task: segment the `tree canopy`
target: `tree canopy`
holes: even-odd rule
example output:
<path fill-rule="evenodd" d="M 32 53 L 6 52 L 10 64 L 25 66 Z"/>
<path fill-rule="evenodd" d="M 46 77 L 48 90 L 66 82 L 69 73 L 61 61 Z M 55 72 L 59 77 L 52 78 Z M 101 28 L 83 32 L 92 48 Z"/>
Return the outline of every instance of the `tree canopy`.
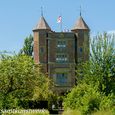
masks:
<path fill-rule="evenodd" d="M 33 54 L 33 37 L 30 33 L 30 36 L 25 38 L 24 44 L 22 49 L 21 49 L 19 53 L 22 54 L 29 55 L 27 56 L 32 56 Z"/>
<path fill-rule="evenodd" d="M 90 55 L 90 60 L 86 62 L 78 64 L 76 72 L 77 74 L 76 78 L 77 80 L 77 86 L 74 88 L 72 90 L 67 96 L 65 99 L 64 103 L 64 107 L 66 108 L 70 107 L 71 109 L 75 109 L 79 110 L 84 114 L 89 114 L 94 111 L 101 110 L 103 110 L 114 109 L 115 112 L 115 109 L 114 101 L 115 97 L 115 36 L 113 35 L 108 35 L 107 33 L 103 33 L 105 34 L 98 35 L 91 40 L 91 45 L 90 50 L 91 48 Z"/>
<path fill-rule="evenodd" d="M 24 55 L 17 55 L 13 56 L 2 56 L 2 58 L 0 60 L 0 97 L 1 107 L 6 108 L 12 108 L 17 106 L 18 100 L 30 99 L 37 100 L 35 99 L 44 100 L 42 99 L 47 100 L 50 94 L 51 94 L 50 87 L 50 81 L 47 76 L 40 71 L 40 67 L 35 65 L 32 58 L 30 56 Z"/>

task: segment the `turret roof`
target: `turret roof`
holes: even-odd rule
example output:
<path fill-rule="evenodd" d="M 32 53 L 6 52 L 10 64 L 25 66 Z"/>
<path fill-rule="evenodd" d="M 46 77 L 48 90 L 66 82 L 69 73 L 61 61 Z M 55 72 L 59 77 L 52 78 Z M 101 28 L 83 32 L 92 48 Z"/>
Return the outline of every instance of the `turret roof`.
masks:
<path fill-rule="evenodd" d="M 43 29 L 47 30 L 51 30 L 51 29 L 43 16 L 42 15 L 38 23 L 33 30 L 39 30 Z"/>
<path fill-rule="evenodd" d="M 88 26 L 83 19 L 81 15 L 80 17 L 77 21 L 72 29 L 73 30 L 83 29 L 84 30 L 90 30 Z"/>

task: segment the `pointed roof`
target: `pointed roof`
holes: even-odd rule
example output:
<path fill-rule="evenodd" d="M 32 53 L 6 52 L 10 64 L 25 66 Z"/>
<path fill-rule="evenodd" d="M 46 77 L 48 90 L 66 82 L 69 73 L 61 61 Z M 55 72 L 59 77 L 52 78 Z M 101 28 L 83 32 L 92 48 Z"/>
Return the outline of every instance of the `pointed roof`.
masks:
<path fill-rule="evenodd" d="M 51 29 L 43 16 L 42 15 L 38 23 L 34 29 L 33 28 L 33 32 L 35 30 L 41 30 L 42 29 L 47 30 L 51 30 Z"/>
<path fill-rule="evenodd" d="M 84 30 L 90 30 L 88 26 L 83 19 L 81 15 L 80 17 L 77 21 L 72 29 L 72 31 L 81 29 Z"/>

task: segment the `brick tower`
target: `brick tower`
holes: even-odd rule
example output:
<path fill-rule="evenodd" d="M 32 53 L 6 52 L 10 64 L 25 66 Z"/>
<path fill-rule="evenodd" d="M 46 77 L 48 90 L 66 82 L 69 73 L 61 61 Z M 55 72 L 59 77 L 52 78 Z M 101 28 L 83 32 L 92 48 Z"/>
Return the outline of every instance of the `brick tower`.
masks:
<path fill-rule="evenodd" d="M 71 31 L 75 33 L 76 39 L 75 43 L 76 45 L 76 57 L 75 55 L 76 64 L 78 62 L 87 61 L 89 58 L 89 32 L 90 30 L 88 26 L 83 19 L 81 15 L 78 20 L 76 22 L 72 30 Z"/>
<path fill-rule="evenodd" d="M 53 90 L 57 93 L 60 94 L 62 94 L 71 89 L 75 84 L 75 78 L 76 80 L 75 72 L 75 68 L 76 64 L 80 61 L 85 61 L 89 59 L 89 28 L 81 16 L 80 17 L 76 23 L 72 30 L 72 32 L 56 32 L 52 31 L 48 24 L 44 18 L 43 15 L 40 19 L 40 20 L 36 26 L 33 31 L 34 35 L 34 60 L 36 64 L 40 64 L 42 67 L 45 73 L 48 73 L 49 77 L 54 81 L 55 86 Z"/>
<path fill-rule="evenodd" d="M 47 68 L 48 64 L 47 66 L 48 62 L 48 49 L 47 44 L 48 46 L 47 37 L 49 31 L 50 33 L 51 29 L 46 21 L 42 15 L 38 23 L 34 29 L 33 28 L 34 38 L 34 60 L 36 64 L 41 64 L 44 71 L 47 72 L 48 72 Z"/>

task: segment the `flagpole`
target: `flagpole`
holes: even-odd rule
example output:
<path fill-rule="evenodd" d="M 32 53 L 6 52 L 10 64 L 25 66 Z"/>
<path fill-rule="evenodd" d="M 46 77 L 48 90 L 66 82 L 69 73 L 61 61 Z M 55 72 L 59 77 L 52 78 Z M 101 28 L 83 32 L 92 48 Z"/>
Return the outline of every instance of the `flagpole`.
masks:
<path fill-rule="evenodd" d="M 57 23 L 59 23 L 59 28 L 62 33 L 62 16 L 60 15 L 57 20 Z"/>
<path fill-rule="evenodd" d="M 62 15 L 60 15 L 61 17 L 60 29 L 62 33 Z"/>

